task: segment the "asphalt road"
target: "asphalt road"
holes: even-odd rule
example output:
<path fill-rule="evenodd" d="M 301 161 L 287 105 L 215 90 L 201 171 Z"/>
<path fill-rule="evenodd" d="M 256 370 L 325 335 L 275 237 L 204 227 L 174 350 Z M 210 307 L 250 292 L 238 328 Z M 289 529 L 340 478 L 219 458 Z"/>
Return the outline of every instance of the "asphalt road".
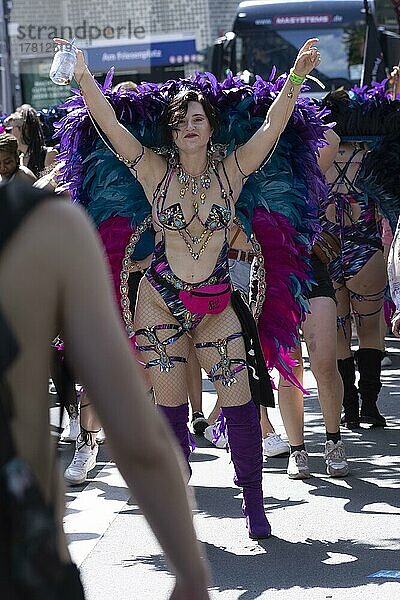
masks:
<path fill-rule="evenodd" d="M 289 480 L 286 473 L 287 458 L 273 458 L 264 463 L 263 478 L 265 508 L 272 526 L 273 536 L 259 544 L 248 539 L 240 509 L 242 495 L 232 482 L 233 468 L 227 453 L 213 447 L 203 438 L 197 438 L 197 448 L 192 455 L 193 475 L 190 484 L 195 499 L 194 520 L 197 532 L 212 567 L 212 598 L 217 600 L 301 600 L 400 600 L 400 499 L 399 480 L 400 466 L 399 449 L 400 417 L 399 395 L 400 343 L 389 337 L 388 344 L 393 364 L 384 370 L 380 405 L 389 425 L 384 430 L 364 428 L 356 432 L 342 431 L 351 467 L 351 475 L 344 479 L 331 479 L 325 474 L 323 457 L 324 429 L 312 374 L 307 370 L 306 385 L 312 394 L 305 400 L 306 442 L 313 477 L 303 481 Z M 80 567 L 88 600 L 107 599 L 166 599 L 173 583 L 172 577 L 159 546 L 115 466 L 110 463 L 105 444 L 99 451 L 99 461 L 85 485 L 67 488 L 67 509 L 65 525 L 73 557 Z M 203 381 L 205 407 L 208 411 L 216 397 L 208 381 Z M 67 464 L 73 452 L 72 444 L 61 444 L 62 463 Z M 270 416 L 280 434 L 283 430 L 278 409 L 272 409 Z"/>

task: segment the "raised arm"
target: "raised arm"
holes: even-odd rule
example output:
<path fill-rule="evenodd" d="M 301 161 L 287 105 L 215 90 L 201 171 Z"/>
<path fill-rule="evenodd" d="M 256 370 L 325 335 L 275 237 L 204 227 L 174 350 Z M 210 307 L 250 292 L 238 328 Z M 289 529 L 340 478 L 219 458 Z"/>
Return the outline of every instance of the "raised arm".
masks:
<path fill-rule="evenodd" d="M 285 84 L 268 111 L 263 124 L 247 143 L 237 149 L 236 154 L 237 163 L 243 175 L 249 175 L 259 167 L 273 148 L 286 126 L 291 115 L 304 78 L 320 63 L 320 53 L 314 45 L 318 41 L 318 37 L 307 41 L 299 52 L 292 70 Z"/>
<path fill-rule="evenodd" d="M 177 600 L 208 600 L 206 572 L 195 537 L 186 489 L 178 462 L 178 450 L 169 432 L 151 402 L 146 400 L 140 377 L 135 366 L 131 348 L 117 312 L 102 251 L 94 231 L 79 208 L 59 202 L 50 207 L 56 212 L 53 222 L 59 236 L 59 250 L 53 249 L 59 263 L 58 267 L 62 326 L 70 360 L 92 400 L 109 438 L 112 454 L 124 478 L 135 496 L 175 571 L 178 583 L 173 597 Z M 76 292 L 80 290 L 78 299 Z"/>
<path fill-rule="evenodd" d="M 142 184 L 152 180 L 156 181 L 159 174 L 163 173 L 164 164 L 163 160 L 151 150 L 143 147 L 141 143 L 119 122 L 112 106 L 97 85 L 85 62 L 83 52 L 76 48 L 77 58 L 74 73 L 75 78 L 79 85 L 82 94 L 90 112 L 100 130 L 104 132 L 117 154 L 130 163 L 134 163 L 138 159 L 134 172 Z M 59 38 L 53 40 L 59 44 L 68 42 Z"/>

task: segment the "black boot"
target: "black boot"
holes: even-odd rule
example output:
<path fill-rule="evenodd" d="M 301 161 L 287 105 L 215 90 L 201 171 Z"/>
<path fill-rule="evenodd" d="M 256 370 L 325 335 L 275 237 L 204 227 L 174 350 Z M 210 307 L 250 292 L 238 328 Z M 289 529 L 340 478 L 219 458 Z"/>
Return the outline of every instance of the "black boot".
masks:
<path fill-rule="evenodd" d="M 359 390 L 362 402 L 361 405 L 360 422 L 371 424 L 371 425 L 384 427 L 386 424 L 386 420 L 380 413 L 377 407 L 377 403 L 379 392 L 382 386 L 380 381 L 381 369 L 382 351 L 378 349 L 362 348 L 356 352 L 356 358 L 360 376 L 359 385 Z"/>
<path fill-rule="evenodd" d="M 358 391 L 355 385 L 355 366 L 353 356 L 351 356 L 345 359 L 339 359 L 337 362 L 339 372 L 343 381 L 344 391 L 343 404 L 344 412 L 344 416 L 342 419 L 342 423 L 349 429 L 358 428 L 360 425 L 359 410 L 359 404 Z"/>

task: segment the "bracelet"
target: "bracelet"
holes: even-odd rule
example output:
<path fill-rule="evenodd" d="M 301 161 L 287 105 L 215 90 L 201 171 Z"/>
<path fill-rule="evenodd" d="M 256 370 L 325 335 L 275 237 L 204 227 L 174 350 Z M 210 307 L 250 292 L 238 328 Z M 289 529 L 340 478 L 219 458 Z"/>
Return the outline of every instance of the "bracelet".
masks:
<path fill-rule="evenodd" d="M 295 85 L 300 85 L 305 81 L 306 77 L 304 77 L 300 76 L 295 73 L 293 67 L 290 71 L 289 78 Z"/>

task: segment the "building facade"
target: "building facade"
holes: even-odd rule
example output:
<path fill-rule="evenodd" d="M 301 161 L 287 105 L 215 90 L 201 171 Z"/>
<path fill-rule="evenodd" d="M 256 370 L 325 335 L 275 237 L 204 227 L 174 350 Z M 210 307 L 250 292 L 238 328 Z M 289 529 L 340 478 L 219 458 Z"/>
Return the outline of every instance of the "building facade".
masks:
<path fill-rule="evenodd" d="M 70 94 L 68 89 L 55 86 L 48 81 L 48 73 L 54 51 L 52 37 L 76 38 L 76 44 L 86 52 L 86 59 L 91 70 L 102 77 L 112 65 L 116 67 L 115 82 L 125 79 L 159 81 L 182 76 L 202 68 L 207 49 L 218 35 L 231 28 L 238 0 L 121 0 L 65 0 L 58 2 L 51 0 L 13 0 L 9 30 L 11 46 L 12 69 L 15 85 L 16 104 L 26 101 L 39 108 L 53 104 Z"/>

